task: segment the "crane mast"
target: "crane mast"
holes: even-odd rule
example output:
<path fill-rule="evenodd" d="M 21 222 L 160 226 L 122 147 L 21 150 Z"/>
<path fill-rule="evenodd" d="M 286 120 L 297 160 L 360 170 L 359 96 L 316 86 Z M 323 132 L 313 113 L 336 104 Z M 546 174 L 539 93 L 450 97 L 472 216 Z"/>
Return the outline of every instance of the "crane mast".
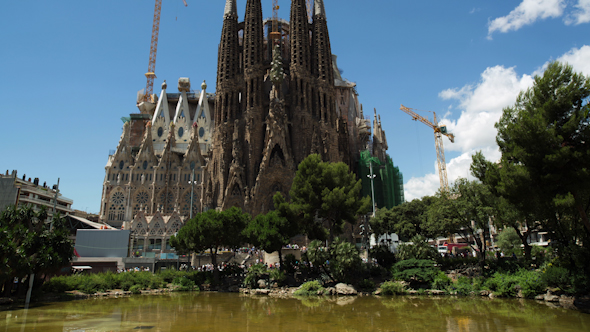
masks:
<path fill-rule="evenodd" d="M 411 116 L 412 116 L 413 120 L 422 122 L 428 126 L 433 129 L 435 138 L 435 143 L 437 155 L 437 160 L 439 172 L 440 184 L 441 190 L 449 192 L 448 183 L 446 164 L 443 142 L 442 137 L 444 135 L 448 137 L 453 144 L 454 142 L 454 135 L 447 132 L 446 126 L 439 126 L 435 111 L 428 111 L 433 113 L 434 123 L 430 122 L 427 118 L 423 117 L 418 114 L 412 109 L 401 105 L 400 109 Z"/>
<path fill-rule="evenodd" d="M 150 51 L 148 70 L 145 75 L 147 79 L 146 88 L 145 90 L 144 101 L 151 102 L 151 97 L 153 93 L 153 84 L 156 77 L 155 72 L 157 50 L 159 33 L 160 17 L 161 10 L 162 4 L 162 0 L 155 0 L 155 5 L 153 21 Z"/>

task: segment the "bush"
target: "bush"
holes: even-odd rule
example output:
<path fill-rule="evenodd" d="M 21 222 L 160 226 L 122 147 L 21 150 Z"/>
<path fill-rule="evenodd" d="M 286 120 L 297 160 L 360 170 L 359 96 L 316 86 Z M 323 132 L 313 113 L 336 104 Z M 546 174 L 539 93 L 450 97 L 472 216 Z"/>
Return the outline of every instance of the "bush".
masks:
<path fill-rule="evenodd" d="M 432 283 L 432 288 L 434 289 L 441 290 L 445 290 L 452 284 L 452 280 L 443 272 L 439 271 L 437 275 L 435 277 Z"/>
<path fill-rule="evenodd" d="M 385 281 L 381 286 L 381 294 L 386 295 L 398 295 L 405 294 L 406 292 L 406 288 L 404 284 L 400 282 L 396 281 Z"/>
<path fill-rule="evenodd" d="M 398 247 L 398 251 L 397 258 L 400 260 L 408 260 L 412 259 L 419 260 L 435 260 L 440 256 L 435 248 L 430 245 L 425 237 L 421 235 L 416 235 L 409 240 L 413 243 L 403 244 Z"/>
<path fill-rule="evenodd" d="M 44 283 L 42 287 L 42 291 L 49 293 L 62 293 L 76 289 L 72 285 L 72 277 L 64 276 L 58 276 L 52 278 Z"/>
<path fill-rule="evenodd" d="M 269 277 L 272 282 L 276 282 L 278 285 L 279 286 L 283 286 L 286 280 L 286 276 L 285 272 L 280 270 L 281 269 L 272 269 L 271 271 L 270 269 Z"/>
<path fill-rule="evenodd" d="M 268 279 L 268 273 L 266 265 L 262 264 L 253 264 L 248 270 L 245 277 L 244 281 L 244 285 L 249 288 L 257 288 L 257 283 L 259 279 Z"/>
<path fill-rule="evenodd" d="M 395 280 L 402 280 L 413 284 L 432 283 L 440 270 L 435 266 L 435 262 L 431 260 L 424 260 L 411 259 L 407 260 L 404 260 L 397 263 L 392 267 L 392 275 Z"/>
<path fill-rule="evenodd" d="M 567 269 L 549 264 L 549 265 L 543 272 L 541 277 L 546 284 L 551 287 L 557 287 L 564 290 L 569 288 L 571 280 L 570 279 L 569 272 Z"/>
<path fill-rule="evenodd" d="M 298 263 L 298 262 L 296 258 L 293 254 L 288 254 L 284 257 L 283 262 L 283 264 L 285 272 L 290 275 L 294 275 L 297 269 Z"/>
<path fill-rule="evenodd" d="M 456 282 L 449 285 L 447 289 L 449 293 L 457 295 L 471 295 L 475 292 L 479 290 L 478 285 L 473 282 L 474 280 L 470 278 L 464 277 L 459 277 Z"/>
<path fill-rule="evenodd" d="M 142 287 L 139 285 L 133 285 L 133 286 L 129 288 L 129 291 L 133 294 L 141 294 Z"/>
<path fill-rule="evenodd" d="M 181 276 L 183 277 L 178 277 L 174 279 L 172 283 L 175 285 L 181 286 L 176 289 L 178 291 L 190 291 L 194 290 L 195 286 L 195 285 L 194 281 L 186 277 L 187 276 Z"/>
<path fill-rule="evenodd" d="M 320 281 L 316 280 L 312 280 L 314 281 L 309 281 L 302 284 L 293 294 L 297 296 L 312 296 L 317 295 L 321 293 L 323 293 L 324 289 Z"/>
<path fill-rule="evenodd" d="M 359 289 L 363 290 L 364 291 L 373 291 L 375 288 L 375 284 L 372 280 L 368 279 L 362 279 L 364 280 L 360 281 L 358 285 Z"/>
<path fill-rule="evenodd" d="M 387 269 L 390 269 L 392 265 L 396 262 L 396 258 L 394 253 L 389 250 L 388 246 L 382 245 L 378 245 L 369 249 L 369 253 L 370 257 L 376 259 L 379 265 Z"/>

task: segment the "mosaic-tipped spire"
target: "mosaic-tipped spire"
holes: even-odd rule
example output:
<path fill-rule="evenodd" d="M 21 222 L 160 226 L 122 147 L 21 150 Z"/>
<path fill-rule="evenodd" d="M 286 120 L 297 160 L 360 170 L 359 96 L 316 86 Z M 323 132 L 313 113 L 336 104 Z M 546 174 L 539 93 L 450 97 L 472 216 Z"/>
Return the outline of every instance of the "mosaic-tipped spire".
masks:
<path fill-rule="evenodd" d="M 224 17 L 228 16 L 229 15 L 236 15 L 237 17 L 237 9 L 236 0 L 226 0 L 226 3 L 224 13 Z"/>
<path fill-rule="evenodd" d="M 325 10 L 323 0 L 314 0 L 314 11 L 313 16 L 319 15 L 323 17 L 325 17 Z"/>

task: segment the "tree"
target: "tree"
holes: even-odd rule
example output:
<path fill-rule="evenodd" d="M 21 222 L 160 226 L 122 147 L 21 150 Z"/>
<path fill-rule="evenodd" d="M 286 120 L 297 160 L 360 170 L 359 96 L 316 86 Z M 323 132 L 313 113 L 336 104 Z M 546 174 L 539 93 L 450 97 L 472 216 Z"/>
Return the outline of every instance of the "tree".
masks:
<path fill-rule="evenodd" d="M 486 185 L 495 197 L 493 222 L 498 228 L 511 227 L 519 238 L 524 249 L 525 260 L 531 260 L 531 248 L 528 242 L 528 238 L 530 234 L 540 229 L 541 223 L 538 221 L 544 219 L 547 212 L 547 207 L 542 205 L 541 194 L 535 191 L 531 191 L 531 183 L 522 165 L 510 163 L 498 164 L 487 161 L 481 152 L 477 152 L 472 158 L 471 170 L 472 174 Z"/>
<path fill-rule="evenodd" d="M 273 252 L 278 251 L 280 266 L 283 270 L 283 262 L 281 250 L 283 246 L 289 244 L 290 238 L 298 234 L 298 229 L 294 223 L 289 222 L 289 219 L 280 215 L 278 211 L 271 211 L 266 214 L 261 214 L 257 216 L 249 222 L 243 233 L 248 241 L 266 252 Z"/>
<path fill-rule="evenodd" d="M 11 291 L 13 278 L 21 279 L 32 274 L 39 276 L 55 273 L 64 266 L 68 266 L 73 254 L 73 245 L 69 237 L 69 230 L 65 225 L 64 219 L 58 214 L 54 216 L 52 229 L 50 231 L 50 224 L 47 220 L 47 213 L 45 209 L 35 211 L 31 205 L 17 207 L 13 205 L 8 207 L 0 215 L 0 267 L 0 284 L 4 284 L 5 293 Z"/>
<path fill-rule="evenodd" d="M 360 198 L 361 187 L 361 181 L 357 179 L 355 174 L 349 171 L 348 166 L 342 162 L 336 163 L 322 162 L 320 156 L 312 153 L 299 164 L 290 192 L 292 206 L 290 211 L 297 211 L 302 225 L 302 229 L 309 237 L 323 240 L 328 239 L 332 241 L 335 236 L 342 233 L 345 222 L 356 223 L 358 215 L 368 212 L 371 207 L 370 197 Z"/>
<path fill-rule="evenodd" d="M 208 250 L 211 256 L 211 261 L 214 268 L 214 277 L 218 280 L 217 257 L 218 248 L 225 246 L 234 248 L 240 245 L 243 241 L 242 233 L 251 218 L 248 214 L 244 213 L 237 206 L 224 211 L 209 210 L 203 213 L 197 214 L 194 218 L 187 221 L 185 225 L 178 231 L 177 235 L 171 237 L 170 242 L 171 246 L 180 251 L 189 251 L 198 252 Z"/>
<path fill-rule="evenodd" d="M 590 234 L 590 223 L 588 219 L 590 180 L 590 123 L 589 118 L 590 78 L 574 72 L 571 66 L 553 62 L 547 68 L 542 76 L 536 76 L 533 87 L 519 94 L 514 106 L 505 108 L 502 117 L 495 127 L 498 129 L 497 142 L 502 153 L 502 166 L 514 164 L 519 173 L 513 177 L 528 184 L 530 191 L 534 191 L 540 202 L 542 207 L 550 207 L 546 217 L 549 222 L 556 226 L 563 221 L 564 213 L 576 219 L 574 222 L 581 224 L 579 230 L 585 233 L 586 239 Z M 511 187 L 505 180 L 503 185 Z M 571 243 L 574 239 L 563 239 Z"/>
<path fill-rule="evenodd" d="M 370 220 L 371 226 L 376 236 L 393 233 L 397 234 L 401 239 L 406 240 L 410 239 L 414 235 L 419 234 L 429 238 L 433 236 L 432 232 L 427 228 L 428 214 L 428 207 L 437 199 L 428 195 L 424 197 L 400 204 L 390 209 L 383 208 L 378 210 L 375 217 Z"/>
<path fill-rule="evenodd" d="M 485 261 L 485 253 L 486 249 L 485 234 L 489 232 L 489 222 L 493 215 L 493 198 L 487 186 L 477 181 L 470 181 L 460 178 L 454 184 L 450 189 L 449 193 L 439 191 L 439 197 L 431 206 L 429 210 L 429 229 L 435 234 L 442 235 L 453 234 L 457 233 L 467 240 L 469 237 L 473 238 L 482 267 Z"/>
<path fill-rule="evenodd" d="M 506 228 L 501 231 L 498 235 L 496 242 L 497 246 L 505 253 L 503 254 L 510 255 L 519 253 L 521 254 L 522 252 L 520 248 L 521 241 L 516 231 L 512 228 Z"/>

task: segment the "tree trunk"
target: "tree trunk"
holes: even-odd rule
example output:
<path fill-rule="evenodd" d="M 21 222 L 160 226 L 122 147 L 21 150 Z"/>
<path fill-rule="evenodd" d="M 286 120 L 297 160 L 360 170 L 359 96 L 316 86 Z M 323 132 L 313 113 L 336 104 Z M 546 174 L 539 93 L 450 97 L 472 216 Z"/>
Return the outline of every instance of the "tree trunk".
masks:
<path fill-rule="evenodd" d="M 522 233 L 517 226 L 512 226 L 521 240 L 524 250 L 525 261 L 530 261 L 531 259 L 531 248 L 527 240 L 529 233 L 529 231 Z"/>
<path fill-rule="evenodd" d="M 278 250 L 279 264 L 279 269 L 282 271 L 284 271 L 283 263 L 282 252 L 282 248 Z"/>

